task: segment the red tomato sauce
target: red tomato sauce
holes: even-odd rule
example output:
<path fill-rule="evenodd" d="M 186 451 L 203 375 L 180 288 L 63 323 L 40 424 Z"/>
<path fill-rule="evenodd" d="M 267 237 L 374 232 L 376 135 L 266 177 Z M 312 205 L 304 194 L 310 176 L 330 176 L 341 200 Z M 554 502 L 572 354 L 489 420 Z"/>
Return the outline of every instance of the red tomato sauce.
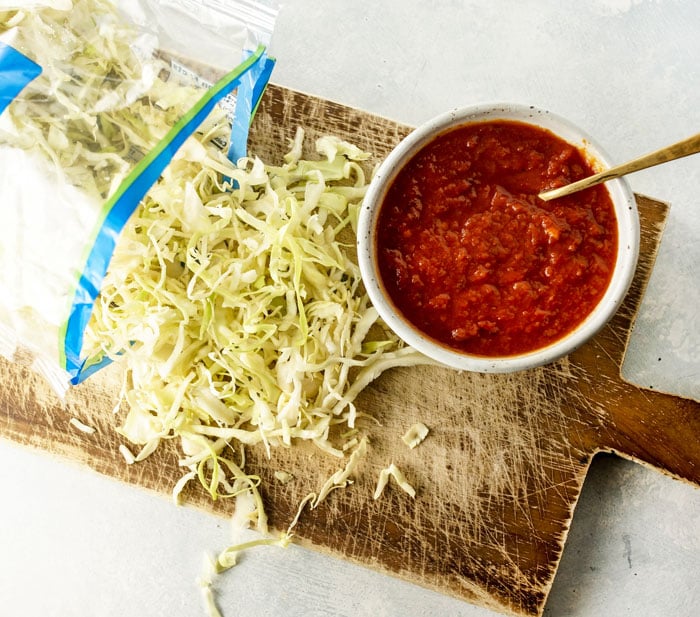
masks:
<path fill-rule="evenodd" d="M 560 339 L 582 322 L 603 296 L 612 275 L 617 251 L 617 229 L 613 205 L 606 188 L 599 185 L 573 195 L 544 203 L 537 194 L 595 173 L 581 152 L 550 132 L 522 122 L 496 121 L 463 126 L 443 134 L 427 145 L 401 170 L 388 191 L 378 217 L 377 244 L 381 279 L 395 305 L 415 327 L 448 347 L 483 356 L 515 355 L 541 348 Z"/>

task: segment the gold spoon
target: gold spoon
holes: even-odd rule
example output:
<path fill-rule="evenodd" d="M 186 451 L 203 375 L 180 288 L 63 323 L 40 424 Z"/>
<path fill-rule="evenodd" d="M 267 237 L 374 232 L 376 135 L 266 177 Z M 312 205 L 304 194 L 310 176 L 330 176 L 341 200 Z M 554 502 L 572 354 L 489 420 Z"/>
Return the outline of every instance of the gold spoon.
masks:
<path fill-rule="evenodd" d="M 691 137 L 638 158 L 575 182 L 558 188 L 540 193 L 539 198 L 545 201 L 555 199 L 630 173 L 644 169 L 666 162 L 684 157 L 695 153 L 700 152 L 700 133 Z"/>

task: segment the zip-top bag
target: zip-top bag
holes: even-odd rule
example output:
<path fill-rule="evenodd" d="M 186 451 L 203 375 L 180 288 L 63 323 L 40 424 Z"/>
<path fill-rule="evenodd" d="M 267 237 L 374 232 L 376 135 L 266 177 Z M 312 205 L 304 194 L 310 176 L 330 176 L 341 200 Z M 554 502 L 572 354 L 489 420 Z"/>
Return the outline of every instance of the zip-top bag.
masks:
<path fill-rule="evenodd" d="M 60 393 L 101 367 L 99 359 L 82 357 L 83 336 L 121 230 L 142 199 L 183 144 L 195 131 L 204 130 L 211 112 L 230 114 L 231 133 L 222 144 L 232 161 L 245 155 L 249 124 L 275 64 L 268 51 L 278 7 L 276 1 L 218 0 L 62 0 L 35 2 L 0 0 L 0 281 L 0 354 L 11 359 L 19 347 L 31 353 L 35 366 Z M 212 83 L 200 68 L 224 76 Z"/>

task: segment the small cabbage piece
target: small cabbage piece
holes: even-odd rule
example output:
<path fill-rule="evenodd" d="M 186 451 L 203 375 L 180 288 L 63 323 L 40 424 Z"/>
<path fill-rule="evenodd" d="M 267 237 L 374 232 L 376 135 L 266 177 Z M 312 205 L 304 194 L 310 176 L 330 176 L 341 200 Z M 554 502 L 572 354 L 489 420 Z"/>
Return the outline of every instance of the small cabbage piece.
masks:
<path fill-rule="evenodd" d="M 350 456 L 344 468 L 337 471 L 328 478 L 321 488 L 318 494 L 311 502 L 311 508 L 314 509 L 325 499 L 331 491 L 340 488 L 344 488 L 352 483 L 351 476 L 355 471 L 361 460 L 366 454 L 367 448 L 367 438 L 365 437 L 360 442 Z"/>
<path fill-rule="evenodd" d="M 121 453 L 127 464 L 131 465 L 136 462 L 136 458 L 128 447 L 124 444 L 120 444 L 119 448 L 119 452 Z"/>
<path fill-rule="evenodd" d="M 413 486 L 409 483 L 401 470 L 392 462 L 387 468 L 381 470 L 378 477 L 378 480 L 373 499 L 376 500 L 381 496 L 388 482 L 390 477 L 393 477 L 399 487 L 413 498 L 416 496 L 416 492 Z"/>
<path fill-rule="evenodd" d="M 293 479 L 293 475 L 288 472 L 281 470 L 275 470 L 274 475 L 275 479 L 283 485 L 289 483 Z"/>
<path fill-rule="evenodd" d="M 195 475 L 215 500 L 249 491 L 256 494 L 258 529 L 266 531 L 264 512 L 257 488 L 260 480 L 245 473 L 242 447 L 260 444 L 267 450 L 302 440 L 313 443 L 326 454 L 351 460 L 345 470 L 353 468 L 364 449 L 364 441 L 357 441 L 355 399 L 362 389 L 386 369 L 426 362 L 425 357 L 400 342 L 381 322 L 363 289 L 354 254 L 353 213 L 363 198 L 367 183 L 362 163 L 368 155 L 344 141 L 329 135 L 318 141 L 318 161 L 302 158 L 304 134 L 300 128 L 282 165 L 269 165 L 252 156 L 232 165 L 215 144 L 228 128 L 214 119 L 181 150 L 139 207 L 122 234 L 88 328 L 84 353 L 119 360 L 126 368 L 123 395 L 125 414 L 120 430 L 127 439 L 150 452 L 161 439 L 180 439 L 184 477 L 173 496 Z M 336 486 L 347 484 L 347 473 L 342 474 L 318 492 L 324 496 Z M 241 452 L 239 462 L 234 462 L 234 452 Z"/>
<path fill-rule="evenodd" d="M 84 433 L 89 434 L 94 434 L 97 430 L 95 428 L 84 423 L 74 417 L 70 417 L 69 424 L 76 428 L 78 430 Z"/>
<path fill-rule="evenodd" d="M 418 422 L 412 425 L 402 437 L 402 441 L 410 448 L 413 449 L 416 447 L 427 437 L 429 430 L 423 423 Z"/>

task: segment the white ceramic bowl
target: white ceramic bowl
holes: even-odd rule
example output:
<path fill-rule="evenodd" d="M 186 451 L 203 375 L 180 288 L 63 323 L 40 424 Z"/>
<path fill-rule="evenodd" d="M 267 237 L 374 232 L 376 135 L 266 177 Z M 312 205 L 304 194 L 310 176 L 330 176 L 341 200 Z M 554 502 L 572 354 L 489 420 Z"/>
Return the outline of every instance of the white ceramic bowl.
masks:
<path fill-rule="evenodd" d="M 426 335 L 409 322 L 393 304 L 383 285 L 376 260 L 376 243 L 375 232 L 379 211 L 388 190 L 399 171 L 419 150 L 441 133 L 469 123 L 493 120 L 515 120 L 547 129 L 582 151 L 595 168 L 605 169 L 611 166 L 610 159 L 591 137 L 568 121 L 550 112 L 532 107 L 514 104 L 495 104 L 474 106 L 453 110 L 438 116 L 414 130 L 385 159 L 372 180 L 359 214 L 357 245 L 359 264 L 366 289 L 372 302 L 387 325 L 410 346 L 442 364 L 461 370 L 503 373 L 526 369 L 549 363 L 571 352 L 592 337 L 607 323 L 617 310 L 626 294 L 635 272 L 639 248 L 639 221 L 637 208 L 633 193 L 624 179 L 609 181 L 606 185 L 613 202 L 618 226 L 618 250 L 614 270 L 607 290 L 598 304 L 582 323 L 567 335 L 546 347 L 519 355 L 500 357 L 485 357 L 454 350 Z"/>

